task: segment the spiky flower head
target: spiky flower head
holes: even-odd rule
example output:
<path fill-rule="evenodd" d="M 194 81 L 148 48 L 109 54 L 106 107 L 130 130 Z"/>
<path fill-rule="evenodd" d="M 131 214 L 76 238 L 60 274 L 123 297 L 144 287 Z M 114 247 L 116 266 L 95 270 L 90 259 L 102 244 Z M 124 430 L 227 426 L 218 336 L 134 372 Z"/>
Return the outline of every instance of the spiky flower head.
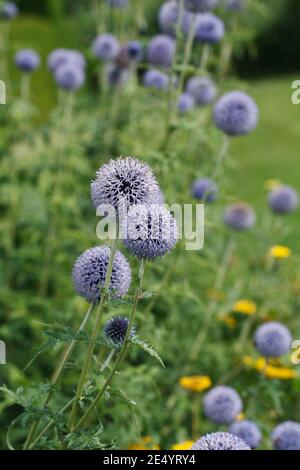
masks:
<path fill-rule="evenodd" d="M 211 13 L 205 13 L 198 16 L 196 23 L 196 28 L 195 39 L 203 43 L 214 44 L 221 40 L 225 33 L 225 29 L 223 21 L 215 15 Z"/>
<path fill-rule="evenodd" d="M 225 133 L 232 136 L 236 136 L 248 134 L 256 128 L 259 116 L 259 111 L 257 106 L 253 99 L 250 96 L 243 92 L 235 91 L 236 92 L 231 92 L 224 95 L 218 100 L 215 106 L 213 115 L 216 126 Z"/>
<path fill-rule="evenodd" d="M 219 0 L 185 0 L 185 8 L 190 11 L 195 12 L 199 12 L 201 13 L 206 12 L 211 10 L 217 6 L 219 2 Z"/>
<path fill-rule="evenodd" d="M 269 196 L 269 206 L 275 213 L 285 215 L 283 214 L 288 214 L 294 212 L 298 208 L 299 204 L 299 196 L 295 189 L 289 186 L 280 186 L 272 191 Z"/>
<path fill-rule="evenodd" d="M 235 451 L 252 450 L 243 440 L 236 436 L 225 432 L 217 432 L 215 433 L 207 434 L 196 442 L 192 447 L 191 450 L 199 450 L 206 451 L 210 450 L 221 451 Z"/>
<path fill-rule="evenodd" d="M 151 204 L 156 202 L 158 195 L 159 187 L 155 177 L 149 166 L 145 163 L 133 157 L 121 158 L 111 161 L 104 165 L 97 171 L 96 178 L 91 185 L 91 196 L 94 207 L 97 208 L 101 205 L 109 205 L 114 206 L 118 210 L 120 206 L 127 207 L 138 204 Z"/>
<path fill-rule="evenodd" d="M 85 81 L 85 75 L 84 70 L 73 63 L 67 63 L 60 66 L 55 70 L 54 76 L 58 86 L 63 89 L 68 91 L 72 91 L 77 90 L 83 86 Z"/>
<path fill-rule="evenodd" d="M 206 202 L 210 203 L 215 201 L 217 197 L 218 193 L 218 187 L 216 183 L 209 178 L 203 178 L 196 180 L 193 184 L 192 189 L 192 193 L 194 197 L 200 200 L 204 200 Z"/>
<path fill-rule="evenodd" d="M 296 422 L 290 421 L 286 421 L 276 426 L 271 434 L 271 438 L 275 449 L 278 450 L 300 450 L 300 424 Z"/>
<path fill-rule="evenodd" d="M 101 297 L 101 290 L 104 286 L 105 282 L 111 249 L 105 246 L 91 248 L 87 250 L 78 258 L 73 267 L 72 276 L 73 282 L 76 292 L 90 302 L 98 303 Z M 113 298 L 120 298 L 125 296 L 129 289 L 131 282 L 131 271 L 129 263 L 121 253 L 117 251 L 114 259 L 110 285 L 109 289 Z"/>
<path fill-rule="evenodd" d="M 225 8 L 229 10 L 235 11 L 239 11 L 243 9 L 245 6 L 245 0 L 225 0 Z"/>
<path fill-rule="evenodd" d="M 124 343 L 129 325 L 129 319 L 121 316 L 117 316 L 112 318 L 108 320 L 104 327 L 104 335 L 107 341 L 111 343 L 114 347 L 118 348 L 122 347 L 123 343 Z M 135 336 L 135 328 L 131 328 L 130 337 Z"/>
<path fill-rule="evenodd" d="M 279 357 L 289 352 L 291 348 L 292 338 L 291 334 L 289 330 L 286 326 L 281 323 L 277 322 L 267 322 L 259 327 L 256 331 L 254 339 L 255 345 L 259 352 L 265 357 Z"/>
<path fill-rule="evenodd" d="M 19 69 L 23 71 L 24 72 L 32 72 L 38 68 L 40 64 L 40 57 L 34 50 L 30 49 L 23 49 L 16 54 L 15 59 L 15 63 Z"/>
<path fill-rule="evenodd" d="M 229 432 L 237 436 L 241 439 L 252 449 L 257 448 L 261 442 L 262 436 L 261 432 L 257 425 L 253 422 L 248 420 L 241 420 L 243 421 L 238 421 L 232 424 L 229 429 Z"/>
<path fill-rule="evenodd" d="M 148 46 L 147 57 L 150 64 L 156 66 L 166 67 L 167 68 L 172 66 L 173 58 L 175 53 L 176 45 L 174 39 L 166 35 L 161 34 L 154 37 L 150 42 Z"/>
<path fill-rule="evenodd" d="M 209 391 L 204 398 L 203 403 L 205 416 L 212 421 L 219 424 L 231 424 L 235 419 L 237 415 L 241 412 L 242 408 L 242 404 L 241 399 L 239 395 L 233 388 L 226 386 L 216 386 Z"/>
<path fill-rule="evenodd" d="M 48 59 L 48 67 L 51 72 L 55 72 L 60 66 L 68 64 L 73 64 L 84 70 L 86 66 L 86 61 L 84 56 L 81 52 L 71 49 L 67 49 L 59 48 L 54 50 L 49 54 Z"/>
<path fill-rule="evenodd" d="M 181 113 L 185 113 L 193 109 L 194 105 L 195 105 L 195 101 L 192 95 L 191 94 L 186 92 L 181 95 L 178 101 L 178 109 Z"/>
<path fill-rule="evenodd" d="M 94 54 L 97 58 L 106 61 L 111 61 L 117 58 L 120 51 L 120 46 L 119 42 L 116 37 L 109 33 L 103 33 L 97 37 L 94 41 L 92 46 Z"/>
<path fill-rule="evenodd" d="M 169 211 L 162 205 L 155 204 L 150 206 L 140 205 L 130 207 L 126 221 L 126 227 L 124 227 L 124 241 L 125 245 L 131 254 L 141 259 L 154 260 L 171 252 L 175 246 L 178 238 L 178 233 L 176 221 Z"/>
<path fill-rule="evenodd" d="M 18 16 L 19 10 L 17 6 L 14 2 L 6 1 L 0 8 L 0 17 L 6 20 L 11 20 Z"/>
<path fill-rule="evenodd" d="M 155 88 L 158 90 L 164 90 L 168 88 L 169 83 L 169 79 L 168 75 L 158 70 L 154 69 L 145 72 L 143 79 L 144 86 L 151 88 Z"/>
<path fill-rule="evenodd" d="M 229 227 L 237 231 L 244 231 L 250 229 L 254 225 L 256 221 L 256 217 L 255 213 L 253 209 L 249 204 L 243 203 L 236 203 L 229 206 L 225 209 L 224 218 L 224 223 Z"/>
<path fill-rule="evenodd" d="M 216 98 L 217 92 L 217 88 L 214 82 L 210 78 L 206 77 L 193 77 L 188 80 L 186 87 L 187 92 L 192 95 L 197 105 L 203 106 L 208 104 L 212 102 Z"/>

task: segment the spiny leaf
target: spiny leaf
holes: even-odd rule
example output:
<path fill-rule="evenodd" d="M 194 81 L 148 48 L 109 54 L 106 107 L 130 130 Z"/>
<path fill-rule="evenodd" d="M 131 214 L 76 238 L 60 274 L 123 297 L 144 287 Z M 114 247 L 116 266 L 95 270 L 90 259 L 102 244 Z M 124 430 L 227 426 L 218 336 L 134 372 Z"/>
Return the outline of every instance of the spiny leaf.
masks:
<path fill-rule="evenodd" d="M 165 366 L 161 358 L 157 352 L 154 348 L 150 343 L 135 336 L 136 337 L 131 338 L 130 341 L 133 344 L 139 347 L 149 354 L 151 356 L 155 358 L 162 366 L 162 367 L 166 367 Z"/>

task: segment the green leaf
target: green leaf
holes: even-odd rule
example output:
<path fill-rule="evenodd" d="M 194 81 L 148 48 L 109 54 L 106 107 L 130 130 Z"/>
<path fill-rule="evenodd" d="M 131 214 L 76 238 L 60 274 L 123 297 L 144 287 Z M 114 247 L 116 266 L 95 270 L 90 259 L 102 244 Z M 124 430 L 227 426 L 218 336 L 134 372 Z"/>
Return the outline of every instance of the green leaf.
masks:
<path fill-rule="evenodd" d="M 28 364 L 25 366 L 24 371 L 26 371 L 40 355 L 46 351 L 51 349 L 57 345 L 59 341 L 58 339 L 54 338 L 50 338 L 47 342 L 42 345 L 38 350 L 36 350 Z"/>
<path fill-rule="evenodd" d="M 162 366 L 162 367 L 166 367 L 165 366 L 161 358 L 157 352 L 154 348 L 150 343 L 135 336 L 136 337 L 131 338 L 130 341 L 133 344 L 139 347 L 149 354 L 151 356 L 155 358 Z"/>

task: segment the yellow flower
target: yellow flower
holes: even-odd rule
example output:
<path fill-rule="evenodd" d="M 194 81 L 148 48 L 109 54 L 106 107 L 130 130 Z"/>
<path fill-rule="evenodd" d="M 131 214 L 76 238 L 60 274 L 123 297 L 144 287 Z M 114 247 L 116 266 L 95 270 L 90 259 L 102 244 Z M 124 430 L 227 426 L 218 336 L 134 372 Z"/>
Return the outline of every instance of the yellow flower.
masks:
<path fill-rule="evenodd" d="M 230 328 L 234 328 L 236 326 L 237 322 L 235 318 L 232 315 L 225 313 L 219 315 L 219 319 L 223 322 Z"/>
<path fill-rule="evenodd" d="M 264 186 L 267 190 L 272 191 L 282 186 L 282 184 L 279 180 L 275 179 L 265 180 Z"/>
<path fill-rule="evenodd" d="M 264 374 L 267 378 L 274 379 L 287 380 L 295 378 L 297 375 L 296 371 L 290 368 L 284 367 L 277 367 L 269 365 L 265 368 Z"/>
<path fill-rule="evenodd" d="M 240 413 L 240 414 L 236 416 L 235 420 L 237 421 L 241 421 L 245 420 L 246 417 L 244 413 Z"/>
<path fill-rule="evenodd" d="M 257 306 L 253 301 L 249 300 L 243 300 L 245 299 L 235 302 L 235 304 L 233 306 L 232 311 L 236 313 L 240 313 L 246 315 L 251 315 L 255 314 L 257 310 Z"/>
<path fill-rule="evenodd" d="M 195 392 L 201 392 L 211 387 L 212 386 L 212 382 L 209 376 L 184 376 L 180 378 L 179 383 L 184 389 Z"/>
<path fill-rule="evenodd" d="M 271 248 L 269 252 L 270 256 L 275 259 L 285 259 L 290 257 L 292 253 L 290 249 L 291 248 L 289 248 L 285 246 L 278 245 L 271 247 Z"/>
<path fill-rule="evenodd" d="M 142 451 L 147 450 L 160 450 L 160 447 L 154 444 L 153 442 L 153 438 L 150 436 L 144 436 L 139 443 L 136 443 L 129 446 L 128 450 Z"/>
<path fill-rule="evenodd" d="M 174 451 L 181 450 L 190 450 L 194 443 L 194 441 L 188 440 L 181 443 L 176 444 L 172 446 L 171 450 L 176 450 Z"/>

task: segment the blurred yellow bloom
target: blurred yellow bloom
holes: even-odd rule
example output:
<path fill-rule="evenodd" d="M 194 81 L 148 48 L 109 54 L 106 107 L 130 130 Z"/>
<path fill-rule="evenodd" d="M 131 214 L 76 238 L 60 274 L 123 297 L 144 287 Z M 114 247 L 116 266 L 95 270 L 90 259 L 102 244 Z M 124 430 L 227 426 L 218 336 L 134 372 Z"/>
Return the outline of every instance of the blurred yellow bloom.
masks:
<path fill-rule="evenodd" d="M 227 313 L 223 313 L 219 315 L 219 319 L 223 322 L 230 328 L 234 328 L 236 326 L 237 322 L 235 318 L 231 315 Z"/>
<path fill-rule="evenodd" d="M 225 293 L 222 291 L 212 288 L 211 288 L 207 290 L 207 294 L 209 299 L 212 300 L 216 301 L 220 301 L 224 300 L 225 296 Z"/>
<path fill-rule="evenodd" d="M 240 414 L 236 416 L 235 420 L 237 421 L 241 421 L 245 420 L 246 417 L 244 413 L 240 413 Z"/>
<path fill-rule="evenodd" d="M 194 443 L 194 441 L 188 440 L 181 443 L 176 444 L 172 446 L 171 450 L 190 450 Z"/>
<path fill-rule="evenodd" d="M 179 383 L 184 389 L 195 392 L 200 392 L 205 390 L 211 387 L 212 386 L 212 382 L 209 376 L 184 376 L 180 378 Z"/>
<path fill-rule="evenodd" d="M 161 450 L 160 447 L 153 443 L 153 438 L 150 436 L 144 436 L 139 443 L 133 444 L 129 446 L 128 450 L 142 451 L 145 450 Z"/>
<path fill-rule="evenodd" d="M 249 300 L 238 300 L 233 306 L 232 311 L 236 313 L 240 313 L 246 315 L 251 315 L 255 314 L 257 310 L 257 306 L 253 301 Z"/>
<path fill-rule="evenodd" d="M 289 248 L 285 246 L 278 245 L 271 247 L 271 248 L 269 253 L 272 258 L 277 259 L 285 259 L 290 257 L 292 253 L 290 249 L 291 248 Z"/>
<path fill-rule="evenodd" d="M 282 183 L 278 180 L 275 179 L 265 180 L 264 186 L 267 190 L 272 191 L 282 186 Z"/>
<path fill-rule="evenodd" d="M 268 378 L 273 379 L 287 380 L 295 378 L 297 375 L 296 371 L 288 367 L 278 366 L 268 363 L 265 358 L 262 357 L 255 360 L 249 356 L 243 357 L 243 363 L 251 368 L 255 369 L 263 374 Z"/>

